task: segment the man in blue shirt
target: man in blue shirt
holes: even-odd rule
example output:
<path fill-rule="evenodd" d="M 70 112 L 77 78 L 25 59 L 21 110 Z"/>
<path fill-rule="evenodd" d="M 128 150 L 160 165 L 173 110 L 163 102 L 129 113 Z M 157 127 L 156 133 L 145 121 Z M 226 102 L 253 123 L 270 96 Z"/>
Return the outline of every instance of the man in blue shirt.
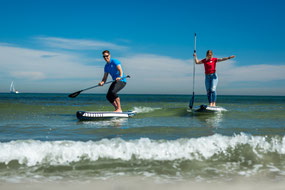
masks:
<path fill-rule="evenodd" d="M 101 86 L 103 86 L 107 79 L 109 73 L 111 75 L 113 80 L 117 80 L 111 84 L 107 94 L 106 97 L 111 104 L 115 107 L 115 112 L 122 112 L 121 106 L 120 103 L 120 99 L 117 93 L 119 91 L 125 87 L 127 81 L 126 80 L 125 75 L 122 68 L 121 64 L 118 60 L 114 59 L 111 59 L 110 51 L 106 50 L 102 52 L 104 60 L 106 61 L 106 64 L 104 68 L 104 75 L 102 81 L 98 84 Z"/>

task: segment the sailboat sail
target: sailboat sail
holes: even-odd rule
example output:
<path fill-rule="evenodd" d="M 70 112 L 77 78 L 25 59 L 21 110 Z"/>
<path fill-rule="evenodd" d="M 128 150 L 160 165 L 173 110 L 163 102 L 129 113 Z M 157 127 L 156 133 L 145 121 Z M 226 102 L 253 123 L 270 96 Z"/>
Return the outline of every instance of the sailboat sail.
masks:
<path fill-rule="evenodd" d="M 19 91 L 15 90 L 14 84 L 13 80 L 10 86 L 10 93 L 19 93 Z"/>

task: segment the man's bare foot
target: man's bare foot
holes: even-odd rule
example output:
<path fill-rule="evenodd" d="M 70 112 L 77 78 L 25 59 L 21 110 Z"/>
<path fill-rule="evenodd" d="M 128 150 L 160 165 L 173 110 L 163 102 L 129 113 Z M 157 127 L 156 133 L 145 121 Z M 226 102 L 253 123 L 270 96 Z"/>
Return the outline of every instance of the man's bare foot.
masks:
<path fill-rule="evenodd" d="M 120 109 L 118 109 L 113 112 L 122 112 L 122 110 Z"/>

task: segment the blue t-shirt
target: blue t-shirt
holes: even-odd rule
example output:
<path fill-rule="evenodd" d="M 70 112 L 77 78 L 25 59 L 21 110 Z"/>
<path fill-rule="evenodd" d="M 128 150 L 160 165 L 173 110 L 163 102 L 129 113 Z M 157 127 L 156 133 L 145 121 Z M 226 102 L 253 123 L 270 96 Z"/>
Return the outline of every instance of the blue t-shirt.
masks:
<path fill-rule="evenodd" d="M 121 65 L 120 61 L 116 59 L 112 59 L 111 58 L 110 63 L 106 63 L 105 68 L 104 66 L 104 71 L 105 73 L 109 73 L 112 77 L 113 80 L 116 80 L 116 78 L 120 77 L 120 73 L 118 69 L 117 68 L 118 65 Z M 126 79 L 127 78 L 124 78 L 120 81 L 127 82 Z M 125 77 L 125 76 L 122 66 L 121 66 L 123 73 L 123 77 Z"/>

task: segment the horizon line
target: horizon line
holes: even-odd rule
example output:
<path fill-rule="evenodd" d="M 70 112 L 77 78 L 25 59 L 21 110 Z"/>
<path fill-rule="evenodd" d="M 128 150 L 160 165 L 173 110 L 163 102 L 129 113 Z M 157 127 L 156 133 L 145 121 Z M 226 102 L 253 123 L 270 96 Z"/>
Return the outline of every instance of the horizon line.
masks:
<path fill-rule="evenodd" d="M 166 96 L 173 95 L 173 96 L 177 95 L 182 96 L 187 96 L 192 97 L 192 94 L 165 94 L 153 93 L 155 94 L 147 93 L 122 93 L 119 95 L 151 95 Z M 12 95 L 17 96 L 21 94 L 67 94 L 67 95 L 72 93 L 58 92 L 24 92 L 16 94 L 15 94 L 8 92 L 0 92 L 0 94 L 14 94 Z M 216 96 L 257 96 L 262 97 L 260 96 L 275 97 L 285 97 L 285 95 L 262 95 L 248 94 L 250 95 L 242 94 L 237 95 L 233 94 L 220 94 Z M 83 93 L 80 95 L 106 95 L 106 93 Z M 195 94 L 195 96 L 208 96 L 205 94 Z"/>

